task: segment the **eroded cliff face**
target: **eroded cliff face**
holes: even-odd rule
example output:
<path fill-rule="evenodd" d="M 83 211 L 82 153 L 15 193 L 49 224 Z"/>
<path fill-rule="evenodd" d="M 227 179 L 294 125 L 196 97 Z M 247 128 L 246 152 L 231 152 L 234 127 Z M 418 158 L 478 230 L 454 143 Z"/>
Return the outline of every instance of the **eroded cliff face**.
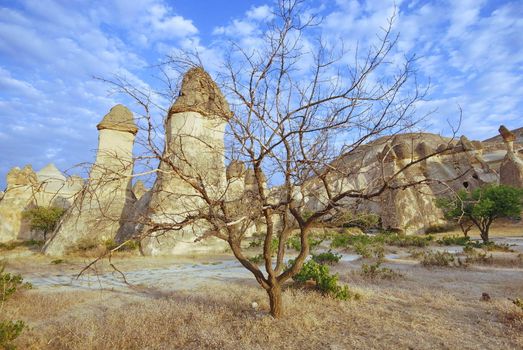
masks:
<path fill-rule="evenodd" d="M 126 214 L 126 209 L 132 207 L 136 199 L 132 191 L 131 178 L 133 167 L 133 157 L 132 153 L 135 136 L 138 130 L 131 112 L 122 105 L 115 105 L 98 125 L 99 135 L 99 143 L 95 162 L 91 170 L 88 181 L 79 193 L 73 204 L 65 214 L 51 238 L 44 247 L 44 252 L 49 255 L 60 256 L 75 248 L 81 241 L 95 243 L 114 238 Z"/>
<path fill-rule="evenodd" d="M 351 189 L 361 190 L 365 193 L 373 193 L 388 181 L 393 187 L 408 183 L 421 183 L 414 187 L 385 190 L 381 195 L 369 201 L 347 199 L 345 204 L 357 212 L 371 212 L 380 216 L 383 228 L 404 232 L 408 234 L 420 233 L 431 226 L 443 223 L 443 214 L 435 204 L 434 199 L 452 190 L 468 189 L 470 190 L 488 183 L 497 183 L 499 179 L 498 171 L 485 160 L 482 143 L 469 141 L 465 136 L 456 141 L 433 134 L 420 133 L 418 134 L 406 134 L 382 138 L 362 147 L 356 152 L 341 157 L 334 164 L 341 169 L 346 169 L 346 176 L 332 176 L 331 180 L 337 193 Z M 309 193 L 305 197 L 306 207 L 316 210 L 326 205 L 327 199 L 320 186 L 311 181 L 307 186 Z M 408 168 L 392 180 L 392 175 L 412 161 L 419 160 L 439 150 L 444 152 L 419 162 Z"/>

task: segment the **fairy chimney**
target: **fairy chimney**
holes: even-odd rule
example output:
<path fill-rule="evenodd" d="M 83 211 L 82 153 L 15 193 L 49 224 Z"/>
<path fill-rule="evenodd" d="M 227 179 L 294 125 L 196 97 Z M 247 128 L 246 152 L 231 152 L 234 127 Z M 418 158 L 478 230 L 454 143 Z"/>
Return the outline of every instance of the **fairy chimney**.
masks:
<path fill-rule="evenodd" d="M 166 145 L 164 157 L 169 159 L 169 162 L 161 163 L 156 183 L 153 187 L 149 210 L 150 220 L 155 223 L 172 223 L 183 219 L 189 215 L 197 213 L 200 208 L 205 205 L 200 194 L 192 186 L 191 181 L 204 188 L 209 197 L 215 199 L 223 198 L 227 185 L 224 157 L 224 139 L 225 127 L 231 114 L 228 104 L 218 87 L 207 72 L 199 67 L 188 70 L 183 79 L 179 96 L 170 109 L 166 122 Z M 205 222 L 198 221 L 180 231 L 167 232 L 159 237 L 146 238 L 142 243 L 142 251 L 147 255 L 181 254 L 193 251 L 212 249 L 213 239 L 195 243 L 186 243 L 200 236 L 207 228 Z"/>
<path fill-rule="evenodd" d="M 99 133 L 99 140 L 96 158 L 95 162 L 90 172 L 89 179 L 60 223 L 49 242 L 44 247 L 44 252 L 49 255 L 62 255 L 71 249 L 75 249 L 79 241 L 87 241 L 97 243 L 114 238 L 120 225 L 125 208 L 133 203 L 136 197 L 132 194 L 131 179 L 133 167 L 133 160 L 132 153 L 135 136 L 138 130 L 131 112 L 124 106 L 120 104 L 113 107 L 97 126 Z"/>

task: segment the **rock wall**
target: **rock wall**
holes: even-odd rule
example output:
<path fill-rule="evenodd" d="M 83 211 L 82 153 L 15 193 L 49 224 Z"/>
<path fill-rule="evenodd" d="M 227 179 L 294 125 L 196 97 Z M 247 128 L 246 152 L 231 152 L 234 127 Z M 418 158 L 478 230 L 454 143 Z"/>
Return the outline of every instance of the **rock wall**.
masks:
<path fill-rule="evenodd" d="M 138 130 L 131 112 L 122 105 L 115 105 L 98 125 L 99 135 L 98 149 L 95 162 L 91 170 L 89 178 L 86 184 L 64 216 L 51 238 L 44 247 L 44 252 L 49 255 L 64 255 L 69 249 L 73 249 L 80 243 L 85 242 L 94 243 L 114 238 L 121 224 L 127 208 L 132 207 L 136 199 L 132 191 L 131 178 L 133 167 L 133 158 L 132 153 L 135 136 Z"/>
<path fill-rule="evenodd" d="M 421 233 L 431 226 L 443 223 L 441 210 L 435 205 L 435 198 L 449 192 L 449 190 L 472 189 L 487 183 L 498 183 L 499 175 L 483 159 L 481 145 L 475 144 L 462 136 L 458 142 L 433 134 L 421 133 L 417 134 L 405 134 L 382 138 L 362 147 L 355 152 L 341 157 L 333 165 L 347 172 L 346 176 L 334 176 L 330 179 L 335 193 L 352 189 L 360 190 L 366 193 L 372 193 L 378 189 L 387 181 L 393 186 L 434 179 L 411 188 L 390 189 L 369 201 L 354 199 L 346 199 L 345 204 L 354 211 L 375 213 L 381 217 L 383 228 L 404 232 L 408 234 Z M 305 185 L 308 193 L 305 197 L 306 207 L 311 210 L 318 210 L 327 204 L 327 198 L 320 185 L 313 181 Z M 390 180 L 392 175 L 411 161 L 420 159 L 436 151 L 445 151 L 440 154 L 421 161 L 398 175 L 394 180 Z"/>

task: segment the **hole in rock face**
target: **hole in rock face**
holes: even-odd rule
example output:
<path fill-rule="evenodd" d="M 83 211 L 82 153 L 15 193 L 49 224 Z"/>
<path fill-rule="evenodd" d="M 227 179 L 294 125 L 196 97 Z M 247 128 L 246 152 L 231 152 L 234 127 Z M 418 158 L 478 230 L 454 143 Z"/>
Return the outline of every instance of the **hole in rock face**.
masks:
<path fill-rule="evenodd" d="M 469 187 L 469 183 L 470 182 L 467 181 L 463 182 L 463 186 L 464 188 L 468 188 Z"/>
<path fill-rule="evenodd" d="M 478 175 L 477 174 L 473 174 L 472 177 L 473 178 L 477 180 L 479 179 Z"/>

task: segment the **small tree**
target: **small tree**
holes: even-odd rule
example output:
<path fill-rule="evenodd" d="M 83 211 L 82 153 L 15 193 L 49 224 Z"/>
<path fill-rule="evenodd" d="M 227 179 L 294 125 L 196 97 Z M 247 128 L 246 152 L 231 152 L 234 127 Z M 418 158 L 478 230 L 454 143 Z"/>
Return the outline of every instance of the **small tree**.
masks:
<path fill-rule="evenodd" d="M 65 211 L 63 208 L 50 206 L 51 207 L 37 206 L 24 212 L 24 217 L 30 221 L 30 226 L 32 230 L 39 230 L 43 232 L 44 238 L 44 242 L 47 238 L 47 234 L 54 230 L 59 220 Z"/>
<path fill-rule="evenodd" d="M 159 168 L 132 175 L 140 176 L 158 172 L 159 176 L 174 176 L 180 189 L 182 185 L 189 189 L 191 202 L 198 203 L 198 211 L 188 207 L 185 213 L 171 213 L 165 205 L 155 207 L 155 216 L 167 218 L 158 222 L 145 216 L 136 220 L 135 224 L 145 228 L 132 239 L 155 239 L 167 233 L 181 232 L 185 227 L 204 221 L 201 232 L 191 231 L 198 236 L 197 241 L 214 236 L 227 242 L 236 258 L 268 293 L 271 316 L 280 317 L 283 311 L 282 285 L 300 272 L 310 251 L 309 236 L 314 227 L 331 219 L 351 202 L 375 199 L 386 193 L 429 183 L 430 179 L 409 179 L 401 174 L 443 150 L 406 161 L 392 168 L 381 152 L 376 156 L 375 179 L 358 187 L 345 185 L 346 180 L 369 175 L 366 162 L 353 160 L 367 153 L 369 142 L 385 143 L 396 135 L 411 130 L 423 117 L 415 113 L 415 105 L 425 98 L 425 90 L 419 90 L 415 80 L 414 57 L 408 57 L 400 64 L 392 64 L 390 60 L 397 38 L 392 32 L 392 17 L 369 50 L 356 49 L 351 53 L 336 42 L 325 41 L 322 37 L 319 17 L 311 14 L 304 0 L 279 0 L 274 10 L 274 18 L 261 29 L 263 34 L 255 46 L 232 41 L 222 50 L 227 53 L 216 73 L 222 89 L 230 102 L 232 112 L 215 110 L 216 117 L 227 120 L 224 150 L 197 136 L 176 134 L 174 138 L 175 147 L 158 143 L 157 136 L 163 127 L 155 122 L 157 110 L 170 114 L 167 109 L 156 104 L 158 92 L 141 89 L 123 77 L 107 80 L 117 92 L 126 94 L 142 107 L 141 118 L 142 138 L 137 141 L 143 153 L 134 158 L 147 169 L 152 158 L 161 164 Z M 249 169 L 251 189 L 238 199 L 229 199 L 227 189 L 234 182 L 230 180 L 222 194 L 210 170 L 191 161 L 191 145 L 198 145 L 207 151 L 200 158 L 226 152 L 227 164 L 242 163 Z M 244 253 L 242 243 L 248 236 L 249 229 L 258 225 L 263 239 L 262 267 L 252 262 Z M 198 57 L 189 53 L 171 55 L 166 63 L 166 72 L 186 71 L 190 68 L 203 70 Z M 290 264 L 285 263 L 286 245 L 293 230 L 297 231 L 300 241 L 300 251 Z M 162 203 L 179 201 L 180 195 L 173 190 L 154 187 L 151 193 L 162 193 Z M 171 79 L 166 76 L 168 90 L 160 95 L 173 101 L 179 96 Z M 212 81 L 209 102 L 214 106 L 220 94 L 214 92 Z M 279 244 L 274 258 L 272 249 L 275 238 Z M 313 199 L 317 205 L 309 207 Z"/>
<path fill-rule="evenodd" d="M 489 230 L 491 225 L 496 219 L 504 217 L 519 217 L 523 206 L 523 189 L 520 189 L 504 185 L 489 185 L 470 192 L 464 190 L 457 192 L 455 199 L 440 199 L 438 202 L 439 206 L 443 209 L 447 218 L 457 219 L 461 226 L 463 224 L 462 229 L 467 226 L 466 222 L 469 221 L 479 229 L 482 240 L 485 242 L 489 242 Z M 468 232 L 471 226 L 463 233 Z"/>
<path fill-rule="evenodd" d="M 464 198 L 467 193 L 464 189 L 457 194 L 455 198 L 442 197 L 436 199 L 436 206 L 440 208 L 443 212 L 446 220 L 451 221 L 457 222 L 464 236 L 467 237 L 469 232 L 472 228 L 474 224 L 469 217 L 464 215 L 463 202 L 458 199 L 460 198 Z"/>

